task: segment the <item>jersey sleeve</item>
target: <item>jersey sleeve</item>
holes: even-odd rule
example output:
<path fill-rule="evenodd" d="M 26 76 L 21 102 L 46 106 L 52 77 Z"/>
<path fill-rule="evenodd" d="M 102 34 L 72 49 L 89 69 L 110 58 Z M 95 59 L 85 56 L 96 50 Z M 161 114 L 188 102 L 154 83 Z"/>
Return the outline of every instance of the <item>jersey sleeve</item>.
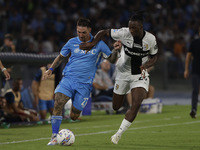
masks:
<path fill-rule="evenodd" d="M 111 29 L 110 31 L 110 35 L 112 39 L 117 41 L 118 40 L 123 40 L 124 32 L 123 28 L 119 29 Z"/>
<path fill-rule="evenodd" d="M 14 96 L 12 92 L 8 92 L 10 93 L 6 93 L 5 98 L 8 104 L 10 104 L 15 103 Z"/>
<path fill-rule="evenodd" d="M 35 73 L 34 79 L 35 81 L 40 82 L 42 74 L 42 72 L 40 68 L 36 74 Z"/>
<path fill-rule="evenodd" d="M 109 47 L 102 41 L 99 42 L 99 43 L 101 47 L 100 46 L 101 50 L 102 54 L 103 52 L 103 57 L 106 58 L 108 58 L 112 53 Z"/>
<path fill-rule="evenodd" d="M 71 45 L 71 43 L 69 40 L 62 48 L 60 52 L 61 55 L 65 57 L 71 52 L 71 47 L 70 49 Z"/>
<path fill-rule="evenodd" d="M 150 51 L 150 55 L 156 55 L 158 51 L 158 48 L 157 43 L 155 38 L 152 43 Z"/>

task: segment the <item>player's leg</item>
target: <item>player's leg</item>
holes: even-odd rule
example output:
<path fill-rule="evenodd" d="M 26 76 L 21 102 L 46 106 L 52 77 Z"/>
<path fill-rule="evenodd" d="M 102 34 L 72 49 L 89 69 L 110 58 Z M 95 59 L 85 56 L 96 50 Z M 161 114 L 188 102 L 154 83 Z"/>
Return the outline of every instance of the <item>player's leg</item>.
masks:
<path fill-rule="evenodd" d="M 118 144 L 118 142 L 122 135 L 129 127 L 131 125 L 137 114 L 141 104 L 144 98 L 146 98 L 149 85 L 149 79 L 147 76 L 146 78 L 141 80 L 140 77 L 140 75 L 136 75 L 130 83 L 131 90 L 132 102 L 131 108 L 126 112 L 125 117 L 122 122 L 119 129 L 118 130 L 111 138 L 111 142 L 115 144 Z M 137 79 L 139 80 L 136 80 Z"/>
<path fill-rule="evenodd" d="M 116 80 L 115 83 L 114 88 L 112 101 L 113 107 L 113 109 L 117 111 L 122 105 L 124 101 L 124 98 L 130 87 L 128 82 L 123 80 Z"/>
<path fill-rule="evenodd" d="M 59 131 L 60 126 L 62 121 L 62 108 L 63 110 L 64 106 L 66 103 L 66 102 L 71 98 L 67 96 L 62 93 L 58 92 L 55 95 L 55 101 L 54 105 L 53 114 L 51 118 L 52 128 L 52 137 L 50 141 L 47 145 L 56 145 L 57 143 L 57 139 L 56 137 Z"/>
<path fill-rule="evenodd" d="M 198 101 L 198 95 L 199 91 L 200 79 L 198 75 L 194 74 L 192 74 L 192 89 L 193 87 L 192 94 L 192 108 L 190 114 L 190 115 L 192 118 L 196 118 L 196 114 Z"/>
<path fill-rule="evenodd" d="M 138 88 L 134 88 L 131 90 L 132 102 L 132 106 L 128 110 L 125 115 L 125 119 L 130 122 L 134 122 L 133 121 L 135 118 L 139 110 L 141 104 L 143 100 L 144 99 L 145 99 L 147 95 L 147 91 L 144 88 L 140 87 L 136 87 Z"/>
<path fill-rule="evenodd" d="M 155 89 L 154 86 L 150 85 L 149 86 L 149 90 L 147 94 L 147 98 L 154 98 Z"/>
<path fill-rule="evenodd" d="M 114 93 L 113 92 L 112 105 L 114 110 L 117 111 L 122 105 L 124 101 L 124 96 L 126 95 L 121 95 Z"/>
<path fill-rule="evenodd" d="M 51 116 L 52 116 L 53 112 L 54 104 L 54 100 L 51 100 L 47 101 L 47 108 Z"/>
<path fill-rule="evenodd" d="M 72 105 L 70 114 L 70 118 L 73 120 L 77 120 L 80 115 L 81 111 L 77 109 Z"/>
<path fill-rule="evenodd" d="M 45 120 L 47 111 L 47 105 L 46 101 L 39 99 L 39 110 L 40 118 L 41 120 Z"/>

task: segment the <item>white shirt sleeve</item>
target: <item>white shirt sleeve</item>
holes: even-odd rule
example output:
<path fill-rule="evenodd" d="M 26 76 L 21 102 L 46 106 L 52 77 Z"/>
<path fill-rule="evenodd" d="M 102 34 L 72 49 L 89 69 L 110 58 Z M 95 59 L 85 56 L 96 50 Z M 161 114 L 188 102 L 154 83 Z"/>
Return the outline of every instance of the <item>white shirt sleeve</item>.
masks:
<path fill-rule="evenodd" d="M 110 33 L 112 38 L 114 39 L 112 40 L 116 40 L 117 42 L 117 40 L 121 40 L 121 42 L 124 36 L 124 32 L 123 28 L 119 28 L 121 29 L 111 29 L 111 33 Z"/>
<path fill-rule="evenodd" d="M 158 50 L 158 48 L 157 43 L 155 38 L 152 43 L 150 51 L 150 55 L 154 55 L 157 54 Z"/>

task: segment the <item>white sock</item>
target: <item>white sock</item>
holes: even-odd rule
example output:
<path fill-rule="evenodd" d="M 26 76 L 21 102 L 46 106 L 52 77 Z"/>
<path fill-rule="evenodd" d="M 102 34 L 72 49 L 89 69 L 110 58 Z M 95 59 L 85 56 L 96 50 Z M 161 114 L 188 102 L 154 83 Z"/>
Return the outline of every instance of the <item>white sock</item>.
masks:
<path fill-rule="evenodd" d="M 120 137 L 129 127 L 132 123 L 125 119 L 123 119 L 123 120 L 118 131 L 117 132 L 117 133 Z"/>

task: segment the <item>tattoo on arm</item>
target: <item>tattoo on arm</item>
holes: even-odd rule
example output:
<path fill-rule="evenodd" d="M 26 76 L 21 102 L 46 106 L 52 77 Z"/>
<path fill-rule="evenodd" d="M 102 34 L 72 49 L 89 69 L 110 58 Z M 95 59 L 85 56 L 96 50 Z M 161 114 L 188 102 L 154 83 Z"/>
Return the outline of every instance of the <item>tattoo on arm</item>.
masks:
<path fill-rule="evenodd" d="M 52 64 L 51 68 L 55 69 L 56 68 L 61 64 L 65 57 L 60 54 L 55 58 L 55 59 L 53 63 Z"/>
<path fill-rule="evenodd" d="M 112 63 L 115 63 L 117 61 L 118 57 L 118 51 L 117 51 L 113 49 L 112 52 L 112 53 L 108 59 L 106 59 Z"/>

